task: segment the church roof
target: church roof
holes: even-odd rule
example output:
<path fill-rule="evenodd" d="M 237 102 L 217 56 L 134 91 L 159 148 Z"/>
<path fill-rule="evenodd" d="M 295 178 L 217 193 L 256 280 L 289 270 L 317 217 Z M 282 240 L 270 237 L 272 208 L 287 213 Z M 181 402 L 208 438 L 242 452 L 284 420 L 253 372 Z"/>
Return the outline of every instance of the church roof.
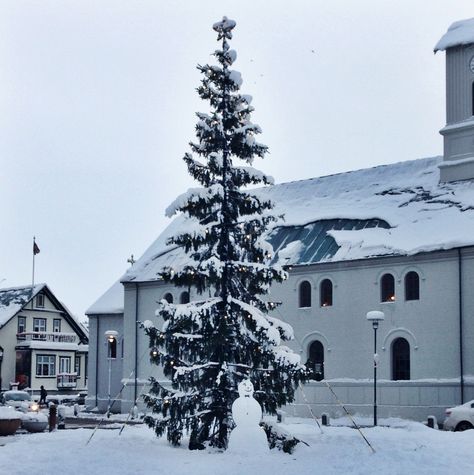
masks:
<path fill-rule="evenodd" d="M 434 52 L 445 50 L 452 47 L 470 44 L 474 44 L 474 18 L 454 22 L 448 29 L 448 30 L 438 42 L 434 48 Z"/>
<path fill-rule="evenodd" d="M 451 183 L 439 183 L 439 167 L 442 157 L 437 157 L 398 163 L 322 177 L 280 184 L 255 190 L 262 199 L 271 199 L 275 204 L 275 214 L 286 216 L 271 233 L 267 239 L 273 244 L 276 257 L 283 263 L 288 260 L 293 264 L 306 264 L 327 261 L 349 260 L 388 255 L 405 255 L 474 244 L 474 183 L 470 181 Z M 165 266 L 178 267 L 188 259 L 176 246 L 166 246 L 166 239 L 187 225 L 183 217 L 178 217 L 164 231 L 145 253 L 123 277 L 122 282 L 157 280 L 159 271 Z"/>
<path fill-rule="evenodd" d="M 280 264 L 297 265 L 343 261 L 393 255 L 408 255 L 469 245 L 474 245 L 474 181 L 439 183 L 439 166 L 442 156 L 398 163 L 322 177 L 269 186 L 255 191 L 262 199 L 271 199 L 275 204 L 275 215 L 285 214 L 285 218 L 267 235 L 267 240 L 273 245 L 275 258 Z M 178 247 L 165 245 L 167 238 L 186 226 L 186 219 L 178 215 L 144 254 L 122 277 L 121 282 L 144 282 L 158 280 L 160 270 L 165 266 L 177 268 L 186 263 L 187 257 Z"/>

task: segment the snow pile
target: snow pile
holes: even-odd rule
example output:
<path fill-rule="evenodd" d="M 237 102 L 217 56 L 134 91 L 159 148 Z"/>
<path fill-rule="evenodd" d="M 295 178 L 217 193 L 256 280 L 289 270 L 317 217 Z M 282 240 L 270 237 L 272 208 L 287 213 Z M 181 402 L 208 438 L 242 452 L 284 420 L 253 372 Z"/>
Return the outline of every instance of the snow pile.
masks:
<path fill-rule="evenodd" d="M 206 475 L 222 472 L 224 466 L 226 475 L 287 475 L 293 473 L 300 475 L 312 475 L 316 473 L 336 475 L 424 474 L 429 475 L 469 474 L 474 466 L 474 430 L 457 433 L 446 432 L 430 429 L 419 423 L 393 420 L 394 426 L 362 429 L 364 435 L 375 449 L 373 453 L 356 430 L 348 427 L 323 427 L 322 435 L 313 420 L 289 418 L 287 423 L 278 426 L 308 444 L 298 444 L 293 454 L 289 455 L 274 449 L 267 454 L 248 453 L 244 455 L 204 451 L 190 451 L 185 448 L 171 448 L 165 438 L 157 439 L 151 430 L 143 426 L 127 426 L 120 436 L 118 430 L 98 430 L 87 446 L 91 433 L 89 429 L 66 430 L 4 437 L 1 442 L 2 464 L 9 475 L 34 474 L 54 475 L 63 472 L 66 466 L 69 475 L 113 473 L 117 475 L 136 473 L 143 475 L 169 474 L 178 475 Z M 385 426 L 386 420 L 381 419 L 380 424 Z"/>
<path fill-rule="evenodd" d="M 452 47 L 474 43 L 474 18 L 472 18 L 454 22 L 448 29 L 448 30 L 438 42 L 433 50 L 436 52 L 445 50 Z"/>
<path fill-rule="evenodd" d="M 0 420 L 5 420 L 22 419 L 23 414 L 21 412 L 17 411 L 13 408 L 8 406 L 0 406 Z"/>

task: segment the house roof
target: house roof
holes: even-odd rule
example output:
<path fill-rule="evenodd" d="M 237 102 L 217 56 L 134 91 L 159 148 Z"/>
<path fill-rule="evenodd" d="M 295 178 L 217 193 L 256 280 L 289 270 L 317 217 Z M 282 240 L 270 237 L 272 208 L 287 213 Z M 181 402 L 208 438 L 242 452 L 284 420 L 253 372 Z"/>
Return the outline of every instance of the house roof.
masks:
<path fill-rule="evenodd" d="M 65 305 L 60 302 L 45 283 L 41 283 L 34 286 L 24 286 L 0 289 L 0 328 L 4 325 L 27 305 L 37 294 L 41 292 L 45 293 L 57 309 L 61 311 L 68 322 L 78 335 L 82 343 L 87 343 L 88 339 L 88 331 L 78 319 L 69 311 Z"/>
<path fill-rule="evenodd" d="M 445 50 L 452 47 L 470 44 L 474 44 L 474 18 L 454 22 L 448 29 L 448 30 L 438 42 L 433 50 L 436 52 Z"/>
<path fill-rule="evenodd" d="M 474 245 L 474 181 L 439 183 L 439 165 L 442 161 L 441 156 L 398 163 L 322 177 L 265 187 L 254 191 L 262 198 L 274 201 L 276 215 L 284 214 L 285 218 L 268 234 L 267 239 L 273 245 L 275 258 L 280 264 L 302 265 L 323 262 L 332 262 L 395 255 L 408 255 L 469 245 Z M 184 216 L 177 216 L 137 262 L 122 277 L 121 282 L 144 282 L 158 280 L 161 269 L 167 265 L 176 269 L 185 264 L 188 258 L 180 248 L 166 245 L 167 238 L 189 225 Z M 116 300 L 114 306 L 123 308 L 123 293 L 120 306 Z"/>
<path fill-rule="evenodd" d="M 28 286 L 9 288 L 0 289 L 0 327 L 4 325 L 43 289 L 47 285 L 43 283 L 33 286 Z"/>

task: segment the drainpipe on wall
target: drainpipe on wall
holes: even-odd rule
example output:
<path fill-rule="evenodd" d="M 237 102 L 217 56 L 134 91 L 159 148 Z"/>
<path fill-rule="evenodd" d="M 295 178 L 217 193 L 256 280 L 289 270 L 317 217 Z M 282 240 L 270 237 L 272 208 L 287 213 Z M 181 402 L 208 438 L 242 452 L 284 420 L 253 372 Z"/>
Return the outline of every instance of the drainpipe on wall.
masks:
<path fill-rule="evenodd" d="M 99 348 L 99 316 L 97 316 L 96 319 L 97 323 L 96 324 L 96 349 L 95 368 L 95 407 L 98 408 L 98 376 Z"/>
<path fill-rule="evenodd" d="M 463 303 L 462 280 L 462 259 L 461 248 L 458 248 L 458 273 L 459 301 L 459 339 L 460 355 L 459 353 L 460 361 L 460 386 L 461 404 L 465 403 L 464 402 L 464 391 L 463 356 Z"/>
<path fill-rule="evenodd" d="M 139 293 L 138 283 L 135 283 L 136 294 L 135 297 L 135 367 L 134 374 L 135 372 L 134 387 L 134 406 L 137 401 L 137 382 L 138 360 L 138 291 Z"/>

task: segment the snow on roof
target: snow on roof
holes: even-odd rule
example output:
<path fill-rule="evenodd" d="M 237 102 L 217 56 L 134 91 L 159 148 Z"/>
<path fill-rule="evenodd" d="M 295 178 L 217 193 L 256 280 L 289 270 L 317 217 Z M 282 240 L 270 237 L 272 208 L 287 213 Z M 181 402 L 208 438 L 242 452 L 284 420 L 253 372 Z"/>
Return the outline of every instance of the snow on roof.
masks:
<path fill-rule="evenodd" d="M 46 284 L 42 283 L 34 286 L 27 286 L 8 288 L 0 289 L 0 327 L 4 325 L 34 297 L 38 292 L 44 288 Z"/>
<path fill-rule="evenodd" d="M 445 50 L 452 47 L 474 43 L 474 18 L 463 20 L 454 22 L 448 29 L 448 30 L 438 42 L 434 48 L 434 52 Z"/>
<path fill-rule="evenodd" d="M 119 279 L 90 307 L 85 311 L 86 315 L 97 314 L 119 314 L 123 313 L 124 309 L 123 294 L 123 286 Z"/>
<path fill-rule="evenodd" d="M 407 255 L 474 244 L 474 181 L 439 183 L 439 165 L 442 161 L 442 156 L 398 163 L 322 177 L 270 186 L 255 191 L 261 198 L 274 200 L 276 215 L 285 214 L 285 219 L 268 237 L 282 264 L 306 264 L 320 262 L 332 262 L 393 255 Z M 188 260 L 180 248 L 165 245 L 167 238 L 187 226 L 183 216 L 177 216 L 120 281 L 124 282 L 140 282 L 158 280 L 161 269 L 167 265 L 177 269 Z M 118 296 L 123 309 L 123 291 Z M 93 305 L 102 304 L 101 299 Z"/>

